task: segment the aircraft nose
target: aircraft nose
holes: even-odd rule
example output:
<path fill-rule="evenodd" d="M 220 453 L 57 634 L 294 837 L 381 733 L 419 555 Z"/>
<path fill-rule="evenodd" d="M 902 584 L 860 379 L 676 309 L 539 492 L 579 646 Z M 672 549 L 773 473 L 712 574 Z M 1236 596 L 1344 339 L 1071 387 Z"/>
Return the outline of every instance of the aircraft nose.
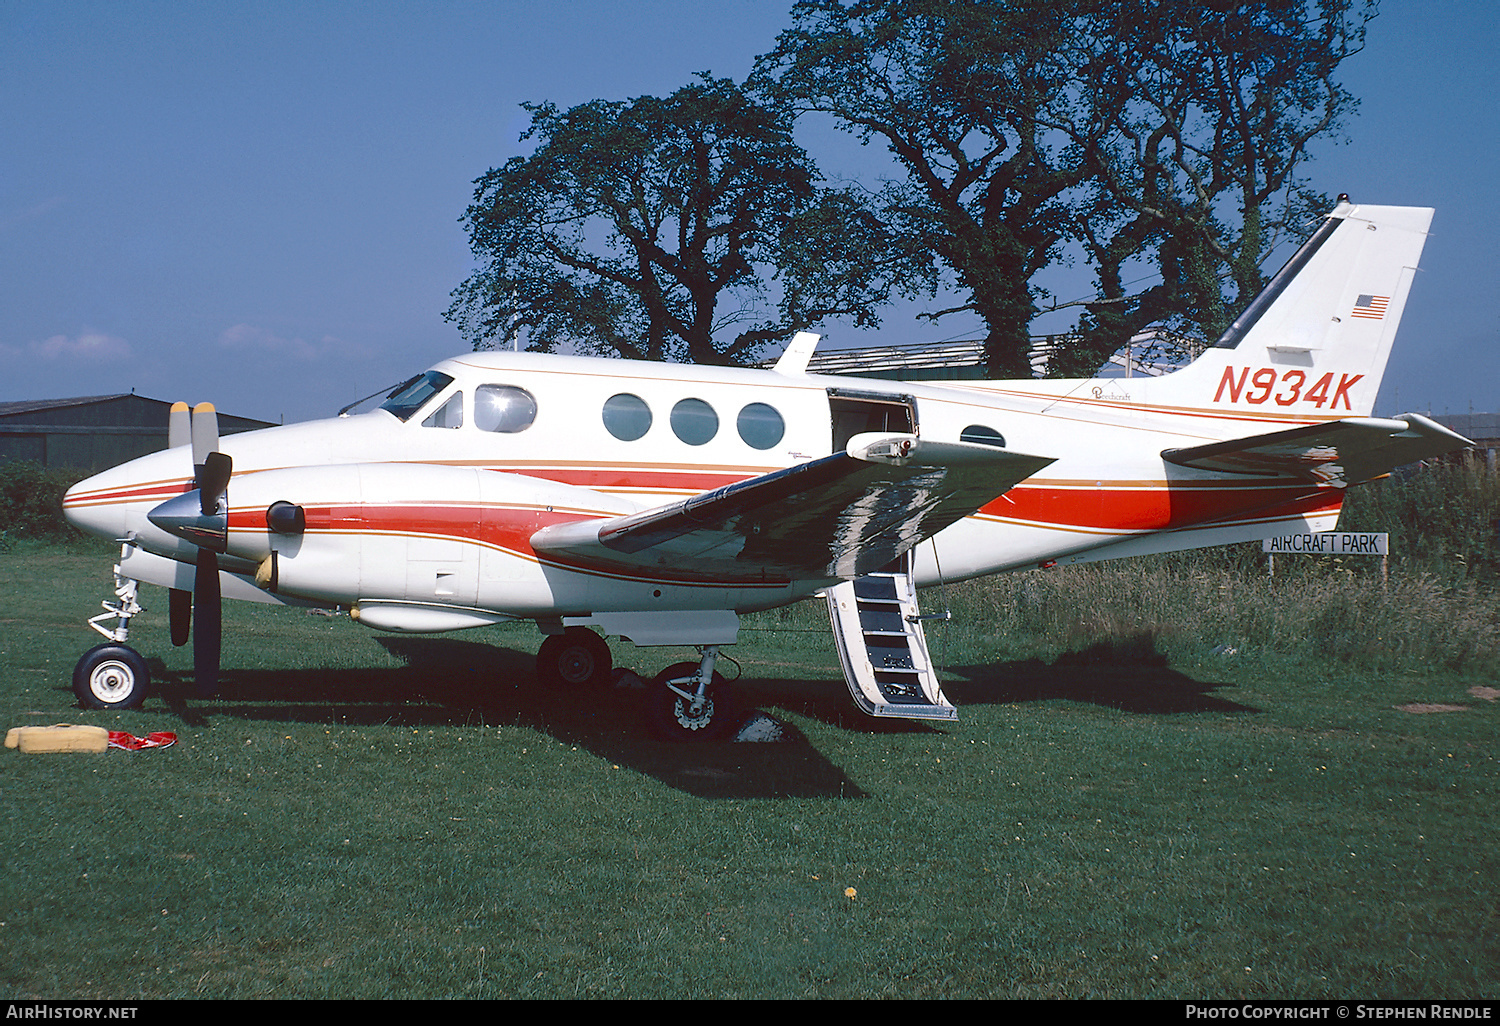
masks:
<path fill-rule="evenodd" d="M 126 532 L 125 519 L 126 504 L 117 497 L 112 497 L 107 494 L 109 490 L 101 481 L 102 475 L 95 475 L 76 484 L 66 491 L 62 502 L 64 515 L 68 522 L 79 529 L 88 533 L 112 539 L 123 537 Z"/>

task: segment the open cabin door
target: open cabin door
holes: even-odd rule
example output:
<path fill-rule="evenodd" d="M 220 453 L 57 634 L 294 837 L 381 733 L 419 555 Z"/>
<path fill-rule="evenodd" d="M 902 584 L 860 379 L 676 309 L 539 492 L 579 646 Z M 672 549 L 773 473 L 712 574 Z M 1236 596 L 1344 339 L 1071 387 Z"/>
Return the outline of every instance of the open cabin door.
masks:
<path fill-rule="evenodd" d="M 918 433 L 915 402 L 912 396 L 829 388 L 828 392 L 832 429 L 832 452 L 842 452 L 854 435 L 869 432 L 889 432 Z"/>
<path fill-rule="evenodd" d="M 926 645 L 909 553 L 887 568 L 827 589 L 826 596 L 833 630 L 850 693 L 863 711 L 873 716 L 952 720 L 958 713 L 943 695 Z M 843 451 L 851 437 L 866 432 L 918 433 L 917 413 L 913 396 L 829 388 L 833 452 Z"/>

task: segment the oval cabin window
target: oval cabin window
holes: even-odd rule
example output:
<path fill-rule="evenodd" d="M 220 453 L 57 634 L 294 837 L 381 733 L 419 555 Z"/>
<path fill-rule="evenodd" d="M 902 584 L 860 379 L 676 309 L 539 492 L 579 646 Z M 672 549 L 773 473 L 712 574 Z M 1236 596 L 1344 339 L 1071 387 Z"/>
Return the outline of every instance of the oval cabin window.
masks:
<path fill-rule="evenodd" d="M 536 416 L 537 408 L 534 398 L 528 391 L 515 386 L 497 385 L 483 385 L 476 388 L 474 404 L 474 423 L 480 430 L 499 433 L 516 433 L 524 430 L 532 424 Z"/>
<path fill-rule="evenodd" d="M 1002 448 L 1006 446 L 1005 438 L 996 429 L 981 425 L 971 425 L 962 430 L 959 441 L 970 443 L 989 445 Z"/>
<path fill-rule="evenodd" d="M 605 401 L 602 411 L 602 417 L 605 427 L 615 438 L 626 441 L 634 441 L 644 436 L 650 428 L 653 420 L 650 408 L 639 396 L 622 392 Z"/>
<path fill-rule="evenodd" d="M 737 419 L 737 427 L 739 435 L 746 444 L 758 450 L 765 450 L 774 447 L 782 440 L 785 430 L 783 418 L 775 408 L 763 403 L 750 403 L 741 410 Z"/>
<path fill-rule="evenodd" d="M 718 417 L 713 408 L 706 402 L 700 399 L 688 398 L 680 401 L 673 407 L 670 417 L 670 423 L 674 434 L 682 441 L 690 445 L 701 445 L 707 443 L 716 435 L 718 428 Z"/>

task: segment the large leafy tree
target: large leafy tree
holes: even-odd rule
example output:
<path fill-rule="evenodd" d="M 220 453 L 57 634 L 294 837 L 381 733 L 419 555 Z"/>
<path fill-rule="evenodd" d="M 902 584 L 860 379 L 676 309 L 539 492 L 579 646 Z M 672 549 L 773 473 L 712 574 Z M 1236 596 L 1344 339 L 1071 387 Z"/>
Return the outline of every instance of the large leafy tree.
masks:
<path fill-rule="evenodd" d="M 967 297 L 960 309 L 976 312 L 986 324 L 985 352 L 988 372 L 995 377 L 1029 377 L 1030 324 L 1047 298 L 1032 279 L 1056 258 L 1072 227 L 1069 193 L 1082 182 L 1082 166 L 1069 140 L 1048 127 L 1050 105 L 1065 101 L 1072 74 L 1063 47 L 1072 26 L 1069 0 L 1016 0 L 1004 3 L 957 3 L 944 0 L 803 0 L 792 9 L 793 27 L 779 35 L 776 49 L 759 60 L 753 83 L 799 111 L 827 113 L 862 140 L 883 142 L 906 174 L 885 184 L 876 203 L 887 223 L 935 255 Z"/>
<path fill-rule="evenodd" d="M 564 111 L 549 103 L 526 105 L 533 118 L 525 136 L 536 148 L 481 177 L 465 218 L 478 268 L 455 292 L 447 314 L 478 349 L 502 344 L 524 331 L 528 348 L 549 351 L 563 344 L 626 358 L 721 364 L 746 361 L 764 345 L 836 316 L 863 326 L 877 324 L 876 309 L 894 292 L 925 288 L 931 271 L 910 246 L 864 209 L 856 192 L 825 188 L 813 162 L 793 138 L 790 114 L 751 99 L 729 80 L 705 77 L 665 98 L 645 96 L 627 102 L 593 101 Z"/>
<path fill-rule="evenodd" d="M 761 58 L 753 82 L 783 102 L 829 115 L 865 141 L 883 141 L 906 174 L 878 195 L 884 221 L 935 254 L 967 296 L 963 307 L 984 319 L 987 368 L 991 376 L 1029 376 L 1030 323 L 1038 313 L 1063 306 L 1034 284 L 1035 274 L 1077 245 L 1097 274 L 1098 295 L 1085 303 L 1078 333 L 1049 362 L 1049 374 L 1088 374 L 1142 327 L 1159 323 L 1200 341 L 1213 339 L 1262 284 L 1261 266 L 1267 254 L 1325 200 L 1312 194 L 1301 174 L 1310 141 L 1337 131 L 1354 101 L 1333 79 L 1339 63 L 1358 49 L 1374 0 L 1206 0 L 1192 4 L 1161 0 L 801 0 L 774 51 Z M 1131 279 L 1154 272 L 1159 281 L 1135 291 Z"/>
<path fill-rule="evenodd" d="M 1077 68 L 1076 99 L 1057 126 L 1077 141 L 1088 172 L 1089 197 L 1079 204 L 1075 233 L 1097 274 L 1098 296 L 1080 322 L 1078 341 L 1056 364 L 1060 373 L 1087 373 L 1147 325 L 1163 325 L 1195 347 L 1211 343 L 1264 284 L 1266 259 L 1281 243 L 1304 234 L 1313 214 L 1328 210 L 1329 199 L 1309 188 L 1306 171 L 1310 143 L 1339 133 L 1357 102 L 1334 78 L 1340 63 L 1360 49 L 1374 0 L 1268 0 L 1182 4 L 1166 0 L 1118 0 L 1082 9 L 1068 43 L 1071 63 Z M 1154 270 L 1157 281 L 1134 292 L 1129 277 Z"/>

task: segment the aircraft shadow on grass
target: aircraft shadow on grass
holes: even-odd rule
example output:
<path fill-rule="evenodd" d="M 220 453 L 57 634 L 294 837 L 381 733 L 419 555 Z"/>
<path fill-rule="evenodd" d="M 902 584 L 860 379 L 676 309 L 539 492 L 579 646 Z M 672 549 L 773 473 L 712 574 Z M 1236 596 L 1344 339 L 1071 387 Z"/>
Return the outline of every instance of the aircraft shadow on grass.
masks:
<path fill-rule="evenodd" d="M 1136 714 L 1253 713 L 1261 710 L 1212 694 L 1230 684 L 1200 680 L 1170 667 L 1168 657 L 1158 652 L 1150 635 L 1105 640 L 1047 662 L 1035 659 L 968 665 L 940 665 L 937 670 L 945 694 L 960 710 L 985 705 L 1003 705 L 1052 700 L 1074 701 Z M 870 718 L 858 710 L 849 699 L 846 688 L 834 677 L 819 679 L 760 681 L 750 678 L 746 690 L 751 701 L 792 711 L 843 729 L 865 733 L 911 733 L 943 729 L 932 721 Z"/>
<path fill-rule="evenodd" d="M 388 668 L 223 670 L 218 694 L 207 700 L 195 695 L 191 671 L 169 671 L 159 659 L 149 661 L 158 697 L 185 724 L 207 728 L 214 719 L 377 726 L 527 726 L 695 796 L 714 798 L 805 797 L 864 798 L 869 794 L 824 757 L 793 724 L 781 723 L 781 740 L 768 744 L 685 744 L 653 740 L 646 724 L 644 688 L 610 687 L 569 695 L 537 682 L 533 653 L 477 642 L 435 637 L 381 636 L 378 643 L 405 665 Z M 828 695 L 850 705 L 840 685 Z M 863 717 L 851 707 L 850 726 Z"/>
<path fill-rule="evenodd" d="M 404 665 L 388 668 L 225 670 L 219 695 L 207 702 L 194 696 L 190 673 L 175 673 L 153 659 L 160 696 L 184 723 L 207 727 L 214 718 L 378 726 L 526 726 L 651 776 L 672 787 L 700 797 L 868 797 L 867 792 L 821 754 L 796 726 L 778 718 L 782 735 L 776 743 L 687 745 L 651 740 L 644 718 L 644 689 L 617 686 L 570 696 L 536 682 L 534 658 L 529 652 L 452 638 L 381 636 L 378 643 Z M 960 707 L 1056 700 L 1084 702 L 1135 714 L 1252 713 L 1258 710 L 1211 694 L 1226 685 L 1201 681 L 1170 668 L 1147 638 L 1101 643 L 1048 662 L 1033 660 L 945 668 L 945 690 Z M 845 730 L 869 734 L 927 733 L 942 729 L 922 721 L 870 718 L 855 708 L 839 680 L 758 680 L 751 673 L 731 688 L 742 720 L 759 707 L 774 707 Z"/>
<path fill-rule="evenodd" d="M 959 706 L 982 704 L 1011 704 L 1059 699 L 1092 704 L 1136 714 L 1255 713 L 1261 710 L 1212 694 L 1230 684 L 1202 681 L 1169 667 L 1167 657 L 1157 651 L 1150 635 L 1105 640 L 1074 652 L 1066 653 L 1050 663 L 1038 659 L 1020 660 L 1003 663 L 947 667 L 946 694 Z"/>

